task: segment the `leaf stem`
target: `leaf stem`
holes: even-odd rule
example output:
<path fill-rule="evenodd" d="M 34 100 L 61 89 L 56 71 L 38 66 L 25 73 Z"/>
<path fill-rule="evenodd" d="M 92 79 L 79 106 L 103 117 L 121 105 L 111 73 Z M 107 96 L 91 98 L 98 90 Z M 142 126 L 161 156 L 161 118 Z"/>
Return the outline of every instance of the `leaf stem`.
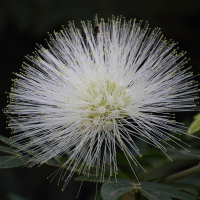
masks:
<path fill-rule="evenodd" d="M 199 165 L 196 166 L 189 169 L 185 170 L 181 172 L 179 172 L 175 174 L 169 176 L 165 179 L 164 180 L 163 182 L 169 183 L 177 181 L 190 176 L 195 175 L 200 173 L 200 162 Z"/>

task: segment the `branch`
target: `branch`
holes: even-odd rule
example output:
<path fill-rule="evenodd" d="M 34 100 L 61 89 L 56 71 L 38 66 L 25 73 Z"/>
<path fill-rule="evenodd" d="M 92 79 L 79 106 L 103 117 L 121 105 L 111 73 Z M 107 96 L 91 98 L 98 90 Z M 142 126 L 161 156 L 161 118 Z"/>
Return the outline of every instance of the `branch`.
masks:
<path fill-rule="evenodd" d="M 165 180 L 164 178 L 164 182 L 169 183 L 177 181 L 190 176 L 195 175 L 200 173 L 200 162 L 199 165 L 196 166 L 191 168 L 175 174 L 168 176 Z"/>

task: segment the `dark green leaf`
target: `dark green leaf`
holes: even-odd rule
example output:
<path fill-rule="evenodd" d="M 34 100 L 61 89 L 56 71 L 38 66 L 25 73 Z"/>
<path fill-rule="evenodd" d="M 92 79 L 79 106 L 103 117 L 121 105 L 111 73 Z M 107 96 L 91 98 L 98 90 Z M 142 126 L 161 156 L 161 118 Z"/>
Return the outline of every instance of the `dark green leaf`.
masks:
<path fill-rule="evenodd" d="M 150 159 L 148 158 L 153 159 L 166 160 L 167 159 L 165 154 L 161 153 L 155 153 L 157 152 L 154 153 L 146 154 L 141 157 L 141 159 L 148 159 L 146 158 Z"/>
<path fill-rule="evenodd" d="M 140 158 L 139 160 L 138 158 L 138 162 L 139 162 L 141 166 L 146 167 L 153 167 L 153 166 L 150 162 L 150 161 Z"/>
<path fill-rule="evenodd" d="M 21 154 L 17 152 L 13 149 L 9 147 L 3 146 L 0 145 L 0 151 L 3 152 L 15 155 L 19 155 L 18 156 Z"/>
<path fill-rule="evenodd" d="M 10 139 L 1 135 L 0 136 L 0 141 L 1 141 L 10 146 L 11 146 L 11 144 Z"/>
<path fill-rule="evenodd" d="M 68 157 L 60 157 L 59 159 L 59 163 L 62 164 L 64 164 L 68 159 Z"/>
<path fill-rule="evenodd" d="M 189 177 L 188 177 L 184 179 L 178 181 L 178 183 L 177 182 L 175 183 L 170 183 L 171 186 L 171 184 L 175 186 L 176 186 L 176 184 L 180 184 L 184 187 L 190 188 L 194 188 L 200 191 L 199 176 L 191 176 Z M 179 186 L 181 185 L 177 185 Z"/>
<path fill-rule="evenodd" d="M 104 182 L 108 182 L 109 179 L 109 183 L 105 183 L 102 188 L 102 196 L 104 200 L 116 200 L 121 196 L 126 193 L 131 191 L 134 192 L 141 192 L 141 194 L 150 200 L 171 200 L 171 198 L 175 198 L 183 200 L 195 200 L 195 199 L 194 195 L 198 195 L 198 193 L 194 188 L 176 187 L 174 186 L 155 183 L 147 182 L 141 182 L 140 184 L 134 183 L 129 180 L 125 180 L 119 179 L 116 180 L 112 178 L 110 179 L 106 178 L 105 177 Z M 101 177 L 89 176 L 91 177 L 80 176 L 74 180 L 81 181 L 100 182 L 100 179 L 102 183 Z"/>
<path fill-rule="evenodd" d="M 134 140 L 135 144 L 139 150 L 142 155 L 147 154 L 149 150 L 149 144 L 138 138 L 139 139 L 136 139 Z M 135 150 L 132 149 L 131 151 L 133 154 L 134 156 L 135 151 L 134 153 Z"/>
<path fill-rule="evenodd" d="M 145 181 L 155 180 L 155 179 L 159 180 L 165 178 L 170 175 L 175 173 L 176 172 L 180 171 L 183 167 L 188 167 L 188 159 L 179 159 L 174 157 L 173 162 L 167 161 L 169 162 L 163 162 L 159 164 L 159 163 L 152 169 L 147 171 L 144 178 Z M 196 161 L 191 159 L 190 162 L 190 164 L 196 164 Z"/>
<path fill-rule="evenodd" d="M 198 149 L 189 149 L 189 152 L 185 150 L 181 149 L 176 149 L 168 148 L 167 151 L 173 152 L 175 154 L 185 157 L 195 159 L 193 158 L 198 159 L 200 159 L 200 150 Z"/>
<path fill-rule="evenodd" d="M 117 180 L 117 183 L 105 183 L 102 187 L 101 191 L 103 199 L 106 200 L 116 200 L 121 196 L 126 193 L 132 191 L 138 191 L 138 188 L 137 183 L 135 186 L 131 181 L 125 180 Z"/>
<path fill-rule="evenodd" d="M 28 199 L 18 195 L 19 194 L 12 193 L 10 193 L 8 194 L 9 200 L 28 200 Z"/>
<path fill-rule="evenodd" d="M 196 189 L 192 188 L 187 188 L 183 187 L 185 188 L 180 188 L 177 190 L 182 190 L 187 192 L 190 193 L 195 194 L 193 195 L 198 195 L 198 193 Z"/>
<path fill-rule="evenodd" d="M 29 162 L 30 157 L 28 156 L 16 156 L 18 157 L 14 156 L 1 156 L 0 159 L 0 168 L 12 168 L 22 166 L 26 164 L 27 164 L 28 160 Z"/>
<path fill-rule="evenodd" d="M 129 164 L 124 154 L 123 154 L 116 152 L 116 154 L 117 164 L 122 165 L 130 166 L 129 165 Z"/>
<path fill-rule="evenodd" d="M 184 187 L 187 188 L 185 187 L 189 188 L 193 188 L 197 186 L 191 184 L 183 183 L 177 182 L 179 183 L 169 183 L 168 185 L 179 187 Z M 190 178 L 191 178 L 191 177 L 190 176 Z M 184 178 L 184 180 L 185 180 L 185 179 Z"/>
<path fill-rule="evenodd" d="M 166 185 L 156 183 L 146 182 L 142 182 L 139 189 L 138 189 L 142 194 L 142 195 L 146 197 L 150 200 L 161 200 L 159 199 L 166 200 L 171 200 L 171 198 L 175 198 L 183 200 L 195 200 L 195 199 L 192 195 L 188 194 L 189 193 L 191 193 L 197 195 L 198 193 L 195 189 L 191 188 L 178 187 Z M 187 191 L 188 193 L 186 193 Z"/>
<path fill-rule="evenodd" d="M 51 159 L 47 161 L 46 164 L 49 165 L 54 166 L 61 167 L 60 163 L 54 159 Z"/>

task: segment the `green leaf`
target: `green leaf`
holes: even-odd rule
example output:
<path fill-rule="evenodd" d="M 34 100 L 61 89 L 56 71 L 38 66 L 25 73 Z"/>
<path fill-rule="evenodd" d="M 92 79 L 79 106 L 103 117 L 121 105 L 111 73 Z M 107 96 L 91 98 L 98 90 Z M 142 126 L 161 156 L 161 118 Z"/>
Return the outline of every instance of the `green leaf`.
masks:
<path fill-rule="evenodd" d="M 198 195 L 198 193 L 196 189 L 192 188 L 188 188 L 182 187 L 184 188 L 180 188 L 177 190 L 187 191 L 185 192 L 191 193 L 195 195 Z"/>
<path fill-rule="evenodd" d="M 1 135 L 0 136 L 0 141 L 1 141 L 10 146 L 11 146 L 11 144 L 10 139 Z"/>
<path fill-rule="evenodd" d="M 188 134 L 190 135 L 195 133 L 199 131 L 200 129 L 200 114 L 196 115 L 194 118 L 195 119 L 192 123 L 188 129 Z"/>
<path fill-rule="evenodd" d="M 19 153 L 18 153 L 13 149 L 9 147 L 3 146 L 0 145 L 0 151 L 2 152 L 9 153 L 10 154 L 19 156 L 21 154 Z"/>
<path fill-rule="evenodd" d="M 166 160 L 166 155 L 162 153 L 155 152 L 151 152 L 153 153 L 146 154 L 141 157 L 141 159 L 155 159 L 162 160 Z M 157 149 L 156 150 L 157 152 Z"/>
<path fill-rule="evenodd" d="M 52 159 L 48 160 L 45 164 L 53 166 L 61 167 L 60 163 L 56 160 Z"/>
<path fill-rule="evenodd" d="M 104 200 L 117 200 L 119 197 L 128 192 L 135 192 L 133 193 L 139 192 L 144 196 L 150 200 L 173 200 L 170 198 L 175 198 L 183 200 L 195 200 L 195 195 L 198 195 L 198 193 L 195 189 L 191 188 L 182 187 L 178 187 L 156 183 L 148 182 L 142 182 L 139 184 L 137 184 L 128 180 L 117 179 L 117 183 L 115 179 L 111 178 L 112 179 L 105 178 L 103 182 L 107 182 L 109 179 L 109 183 L 105 183 L 102 188 L 101 193 L 102 191 L 102 196 Z M 83 181 L 98 182 L 102 182 L 101 177 L 90 176 L 90 177 L 81 176 L 74 179 L 77 181 Z"/>
<path fill-rule="evenodd" d="M 18 195 L 19 194 L 12 193 L 10 193 L 8 194 L 9 200 L 28 200 L 28 199 Z"/>
<path fill-rule="evenodd" d="M 122 165 L 129 166 L 129 164 L 124 154 L 117 152 L 116 153 L 117 164 L 119 165 Z"/>
<path fill-rule="evenodd" d="M 60 164 L 64 164 L 66 162 L 68 162 L 66 161 L 70 158 L 66 157 L 59 157 L 59 162 Z"/>
<path fill-rule="evenodd" d="M 193 117 L 195 119 L 196 119 L 200 118 L 200 113 L 198 114 Z"/>
<path fill-rule="evenodd" d="M 179 183 L 169 183 L 169 185 L 179 187 L 183 187 L 192 188 L 197 187 L 193 184 L 192 186 L 192 184 L 177 182 Z M 191 178 L 191 177 L 190 176 L 190 178 Z M 192 178 L 193 178 L 193 177 L 192 176 Z M 184 178 L 184 180 L 185 180 L 185 179 Z"/>
<path fill-rule="evenodd" d="M 121 196 L 126 193 L 132 191 L 137 191 L 138 193 L 138 186 L 133 184 L 131 181 L 123 180 L 117 180 L 117 183 L 106 183 L 102 186 L 101 193 L 104 200 L 116 200 Z"/>
<path fill-rule="evenodd" d="M 28 156 L 16 156 L 18 157 L 14 156 L 1 156 L 0 159 L 0 168 L 12 168 L 22 166 L 26 164 L 27 164 L 28 160 L 29 162 L 30 157 Z"/>
<path fill-rule="evenodd" d="M 181 156 L 193 159 L 195 158 L 196 159 L 200 159 L 200 150 L 198 149 L 189 149 L 189 152 L 185 150 L 181 149 L 177 149 L 167 148 L 167 151 L 173 152 L 173 153 L 178 155 Z"/>
<path fill-rule="evenodd" d="M 150 200 L 161 200 L 159 199 L 166 200 L 171 200 L 171 198 L 175 198 L 183 200 L 195 200 L 195 198 L 192 194 L 197 195 L 198 195 L 198 192 L 194 189 L 192 188 L 178 187 L 167 185 L 160 184 L 156 183 L 146 182 L 142 182 L 138 189 L 141 193 L 142 195 L 146 197 Z M 187 193 L 192 193 L 190 194 Z"/>

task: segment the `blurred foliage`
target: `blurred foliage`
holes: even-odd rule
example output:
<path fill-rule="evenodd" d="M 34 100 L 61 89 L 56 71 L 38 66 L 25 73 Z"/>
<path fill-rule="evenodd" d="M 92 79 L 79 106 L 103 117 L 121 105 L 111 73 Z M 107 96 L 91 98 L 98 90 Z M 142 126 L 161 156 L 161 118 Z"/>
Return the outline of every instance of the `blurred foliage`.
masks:
<path fill-rule="evenodd" d="M 160 27 L 167 39 L 172 38 L 175 42 L 179 42 L 180 50 L 188 50 L 188 55 L 191 59 L 190 63 L 193 67 L 194 74 L 200 73 L 199 63 L 200 45 L 199 34 L 200 36 L 200 1 L 194 0 L 165 0 L 161 1 L 157 0 L 103 0 L 99 1 L 87 0 L 78 0 L 74 1 L 64 0 L 0 0 L 0 36 L 1 79 L 1 85 L 0 89 L 1 95 L 1 110 L 7 105 L 5 91 L 9 92 L 12 83 L 11 80 L 14 76 L 11 72 L 13 71 L 18 72 L 21 65 L 24 60 L 24 56 L 31 53 L 35 48 L 35 42 L 45 44 L 45 38 L 48 32 L 61 29 L 61 25 L 67 26 L 68 21 L 75 20 L 76 27 L 80 28 L 80 20 L 87 20 L 93 21 L 94 15 L 97 13 L 100 18 L 109 18 L 113 15 L 122 15 L 128 19 L 133 18 L 149 20 L 151 28 Z M 22 168 L 4 169 L 0 169 L 0 200 L 16 200 L 65 199 L 70 200 L 75 198 L 80 186 L 80 183 L 73 181 L 69 183 L 65 191 L 61 193 L 60 187 L 56 187 L 56 180 L 50 184 L 46 179 L 52 172 L 55 167 L 45 165 L 38 168 L 34 167 L 33 169 Z M 163 178 L 168 174 L 172 174 L 196 165 L 199 161 L 192 150 L 190 154 L 183 150 L 177 151 L 168 151 L 168 155 L 175 161 L 172 162 L 160 153 L 158 149 L 152 149 L 149 145 L 137 140 L 138 147 L 143 155 L 143 157 L 137 159 L 147 172 L 146 173 L 139 167 L 134 168 L 139 178 L 144 181 Z M 81 199 L 94 199 L 97 186 L 93 183 L 85 183 L 82 187 L 79 197 Z M 192 122 L 192 117 L 195 113 L 190 112 L 186 113 L 180 113 L 176 115 L 176 119 L 188 125 Z M 199 175 L 181 180 L 182 183 L 194 185 L 195 189 L 200 190 Z M 120 170 L 131 178 L 134 178 L 133 174 L 130 169 L 120 157 L 120 152 L 118 155 Z M 194 150 L 200 148 L 199 140 L 191 137 L 181 136 L 181 139 L 191 145 Z M 1 124 L 1 134 L 9 138 L 9 130 L 5 130 L 6 124 L 6 118 L 2 113 L 0 118 Z M 190 127 L 190 134 L 194 133 L 198 135 L 199 125 L 198 117 Z M 12 153 L 8 146 L 4 148 L 0 147 L 2 151 L 0 155 L 4 156 L 8 153 Z M 131 199 L 134 197 L 125 195 L 123 199 Z M 102 198 L 98 195 L 97 200 Z M 98 191 L 100 190 L 100 186 L 98 186 Z M 196 80 L 200 79 L 197 76 Z"/>
<path fill-rule="evenodd" d="M 200 113 L 194 116 L 194 120 L 190 126 L 189 126 L 188 130 L 188 134 L 192 134 L 195 135 L 200 136 Z"/>
<path fill-rule="evenodd" d="M 194 200 L 198 197 L 198 193 L 195 189 L 191 188 L 182 187 L 178 187 L 167 185 L 155 183 L 147 182 L 140 182 L 140 184 L 134 184 L 136 183 L 129 181 L 131 180 L 123 180 L 121 179 L 116 182 L 115 179 L 107 179 L 105 180 L 109 182 L 104 184 L 101 191 L 103 199 L 106 200 L 116 200 L 121 196 L 129 191 L 129 195 L 133 197 L 133 199 L 145 199 L 143 197 L 144 197 L 145 197 L 150 200 L 171 200 L 171 197 L 176 198 L 183 200 Z M 99 181 L 100 177 L 86 177 L 82 176 L 75 179 L 75 180 L 80 181 L 90 181 L 94 182 Z M 138 194 L 139 192 L 144 196 L 140 198 Z"/>
<path fill-rule="evenodd" d="M 200 192 L 200 185 L 198 179 L 196 181 L 196 175 L 200 174 L 200 168 L 196 167 L 197 171 L 188 175 L 188 172 L 182 176 L 182 180 L 176 179 L 174 181 L 166 182 L 167 178 L 175 173 L 194 166 L 199 166 L 198 164 L 200 159 L 200 142 L 194 142 L 195 138 L 190 139 L 190 141 L 193 145 L 193 149 L 188 150 L 181 148 L 174 149 L 172 148 L 167 148 L 168 158 L 160 151 L 157 148 L 148 146 L 142 150 L 144 155 L 143 157 L 135 156 L 135 157 L 143 167 L 138 167 L 132 162 L 128 162 L 123 154 L 117 151 L 117 161 L 119 169 L 116 176 L 117 182 L 116 181 L 114 173 L 110 175 L 110 166 L 106 164 L 103 169 L 99 167 L 99 173 L 96 178 L 96 170 L 95 166 L 92 166 L 87 176 L 79 176 L 74 179 L 80 181 L 93 182 L 93 186 L 95 186 L 94 182 L 104 183 L 101 188 L 101 194 L 103 200 L 116 200 L 120 198 L 126 200 L 130 197 L 140 200 L 148 199 L 151 200 L 159 200 L 161 199 L 172 200 L 172 198 L 186 200 L 191 200 L 200 199 L 198 192 Z M 9 139 L 3 136 L 0 136 L 0 140 L 5 144 L 0 147 L 0 152 L 3 152 L 7 154 L 11 154 L 13 156 L 0 156 L 0 169 L 17 167 L 26 165 L 31 158 L 25 154 L 30 154 L 24 150 L 22 156 L 14 146 L 10 147 L 6 146 L 6 144 L 10 146 Z M 67 157 L 55 157 L 47 161 L 45 164 L 59 168 L 70 170 L 74 167 L 72 166 L 61 166 L 68 160 L 68 154 Z M 7 197 L 11 200 L 22 200 L 25 198 L 19 196 L 12 191 Z M 182 135 L 179 137 L 185 141 L 187 141 L 188 136 Z M 135 144 L 139 146 L 142 140 L 136 140 Z M 84 174 L 80 174 L 78 170 L 75 170 L 76 175 L 86 175 Z M 141 182 L 139 184 L 134 174 L 135 173 Z M 51 183 L 55 176 L 49 178 Z M 135 172 L 131 170 L 129 163 L 130 163 Z M 104 171 L 104 178 L 100 177 Z M 60 178 L 58 178 L 58 186 L 60 182 Z M 57 199 L 62 196 L 59 193 Z M 90 195 L 94 194 L 90 190 Z M 98 200 L 102 199 L 98 195 Z M 95 189 L 94 191 L 99 195 Z M 79 166 L 81 166 L 81 161 Z"/>

